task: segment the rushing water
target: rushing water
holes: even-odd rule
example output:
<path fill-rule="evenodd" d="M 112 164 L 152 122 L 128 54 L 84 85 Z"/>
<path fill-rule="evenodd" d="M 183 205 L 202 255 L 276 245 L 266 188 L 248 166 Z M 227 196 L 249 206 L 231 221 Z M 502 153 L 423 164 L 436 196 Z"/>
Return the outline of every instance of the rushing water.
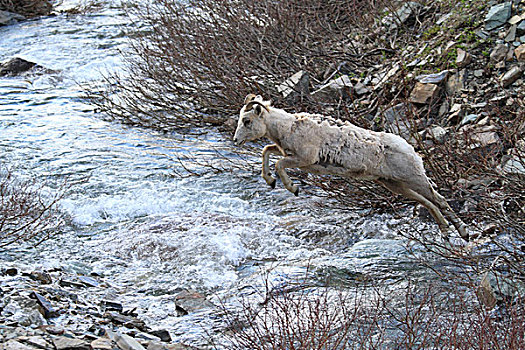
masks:
<path fill-rule="evenodd" d="M 46 71 L 0 79 L 0 162 L 9 166 L 19 176 L 36 176 L 49 179 L 49 191 L 55 191 L 63 178 L 75 183 L 61 203 L 61 208 L 72 220 L 61 235 L 33 249 L 8 250 L 0 253 L 0 258 L 5 262 L 47 267 L 61 266 L 67 270 L 84 274 L 95 272 L 103 276 L 119 299 L 126 303 L 139 306 L 146 320 L 169 329 L 175 338 L 190 342 L 202 334 L 193 326 L 207 317 L 199 314 L 178 319 L 170 295 L 179 288 L 193 289 L 206 294 L 234 295 L 239 287 L 266 269 L 273 266 L 275 281 L 287 281 L 303 274 L 310 263 L 329 274 L 333 270 L 343 285 L 352 275 L 366 274 L 394 281 L 408 271 L 416 276 L 419 272 L 394 232 L 403 224 L 389 216 L 366 218 L 354 213 L 323 207 L 324 199 L 311 196 L 296 198 L 283 189 L 270 190 L 256 174 L 219 174 L 185 178 L 174 175 L 182 170 L 176 158 L 181 154 L 191 154 L 211 159 L 215 156 L 209 149 L 220 149 L 226 157 L 233 146 L 227 135 L 212 132 L 199 136 L 176 134 L 167 135 L 153 131 L 126 127 L 107 121 L 82 100 L 82 82 L 100 80 L 104 71 L 120 69 L 122 63 L 115 49 L 125 49 L 127 40 L 123 34 L 123 27 L 129 25 L 129 19 L 116 3 L 109 2 L 94 13 L 71 16 L 61 14 L 0 28 L 0 61 L 21 57 L 45 67 Z M 74 0 L 63 5 L 75 5 Z"/>

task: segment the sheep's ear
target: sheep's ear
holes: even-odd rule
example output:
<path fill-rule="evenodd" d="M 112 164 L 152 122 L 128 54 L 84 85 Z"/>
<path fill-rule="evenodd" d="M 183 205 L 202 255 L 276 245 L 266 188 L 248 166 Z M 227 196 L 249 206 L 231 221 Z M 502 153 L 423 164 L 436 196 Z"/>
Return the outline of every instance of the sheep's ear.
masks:
<path fill-rule="evenodd" d="M 246 105 L 253 100 L 256 96 L 256 95 L 251 93 L 246 96 L 244 101 L 244 105 Z"/>

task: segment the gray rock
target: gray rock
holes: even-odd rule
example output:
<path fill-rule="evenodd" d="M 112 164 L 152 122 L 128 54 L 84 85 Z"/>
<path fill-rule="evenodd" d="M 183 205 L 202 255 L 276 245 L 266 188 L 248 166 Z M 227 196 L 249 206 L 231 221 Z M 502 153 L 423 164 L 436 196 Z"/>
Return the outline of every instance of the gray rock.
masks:
<path fill-rule="evenodd" d="M 525 20 L 522 20 L 517 26 L 516 30 L 516 34 L 519 36 L 524 35 L 525 33 Z"/>
<path fill-rule="evenodd" d="M 52 338 L 52 341 L 56 349 L 57 350 L 91 350 L 90 344 L 84 341 L 79 339 L 71 338 L 64 336 L 58 336 L 60 337 L 56 337 Z"/>
<path fill-rule="evenodd" d="M 93 340 L 90 345 L 93 350 L 113 350 L 114 348 L 113 341 L 108 338 L 98 338 L 94 340 Z"/>
<path fill-rule="evenodd" d="M 14 58 L 0 65 L 0 76 L 15 76 L 32 69 L 36 66 L 36 63 L 30 62 L 21 58 Z"/>
<path fill-rule="evenodd" d="M 485 18 L 485 30 L 491 30 L 497 28 L 505 24 L 511 16 L 512 4 L 511 0 L 497 5 L 492 6 Z"/>
<path fill-rule="evenodd" d="M 198 292 L 189 290 L 182 290 L 175 296 L 175 300 L 176 308 L 180 315 L 184 315 L 190 313 L 206 308 L 214 307 L 214 305 Z"/>
<path fill-rule="evenodd" d="M 394 106 L 383 111 L 382 116 L 383 118 L 385 131 L 391 132 L 396 134 L 402 137 L 406 140 L 412 140 L 411 129 L 411 125 L 407 117 L 410 112 L 410 105 L 403 103 L 401 103 Z M 381 113 L 378 114 L 381 116 Z"/>
<path fill-rule="evenodd" d="M 387 16 L 381 22 L 391 30 L 398 28 L 401 25 L 407 22 L 410 18 L 414 16 L 417 11 L 423 6 L 417 2 L 406 2 L 394 13 Z"/>
<path fill-rule="evenodd" d="M 511 25 L 511 26 L 507 32 L 504 40 L 510 43 L 515 41 L 517 33 L 517 25 Z"/>
<path fill-rule="evenodd" d="M 120 332 L 114 332 L 110 330 L 106 330 L 106 332 L 109 338 L 116 343 L 120 350 L 146 350 L 144 347 L 133 338 L 125 334 L 121 334 Z"/>
<path fill-rule="evenodd" d="M 460 93 L 462 89 L 464 89 L 466 81 L 467 71 L 464 69 L 455 74 L 451 76 L 450 76 L 445 85 L 446 92 L 450 95 L 455 95 Z"/>
<path fill-rule="evenodd" d="M 498 44 L 492 51 L 490 54 L 490 60 L 494 62 L 499 62 L 505 59 L 506 56 L 508 52 L 509 48 L 506 44 Z"/>
<path fill-rule="evenodd" d="M 123 306 L 121 303 L 114 301 L 106 300 L 102 300 L 101 303 L 102 308 L 109 311 L 111 310 L 121 312 L 123 311 Z"/>
<path fill-rule="evenodd" d="M 479 116 L 476 114 L 470 114 L 468 115 L 467 115 L 461 120 L 460 125 L 461 126 L 473 123 L 477 120 Z"/>
<path fill-rule="evenodd" d="M 458 47 L 457 52 L 456 64 L 458 68 L 463 68 L 467 66 L 471 62 L 472 58 L 472 56 L 464 50 Z"/>
<path fill-rule="evenodd" d="M 418 82 L 426 84 L 429 83 L 438 84 L 444 80 L 448 77 L 449 71 L 445 70 L 439 73 L 430 74 L 420 75 L 415 78 Z"/>
<path fill-rule="evenodd" d="M 310 94 L 315 99 L 319 101 L 326 101 L 328 102 L 336 100 L 340 98 L 348 98 L 351 96 L 353 89 L 353 85 L 347 75 L 344 75 L 340 77 L 332 80 L 315 91 Z"/>
<path fill-rule="evenodd" d="M 169 332 L 168 331 L 164 329 L 162 329 L 158 330 L 150 331 L 149 333 L 160 338 L 162 341 L 167 342 L 171 342 L 172 340 L 172 339 Z"/>
<path fill-rule="evenodd" d="M 285 99 L 294 99 L 303 95 L 307 95 L 309 91 L 309 74 L 306 72 L 301 70 L 293 75 L 284 82 L 277 86 L 277 91 L 282 94 Z"/>
<path fill-rule="evenodd" d="M 522 44 L 514 50 L 514 52 L 518 61 L 525 61 L 525 44 Z"/>
<path fill-rule="evenodd" d="M 513 155 L 511 158 L 504 162 L 502 169 L 504 173 L 518 175 L 525 176 L 525 165 L 523 162 L 523 158 L 517 155 Z"/>
<path fill-rule="evenodd" d="M 440 126 L 435 126 L 425 130 L 424 135 L 423 135 L 425 139 L 434 141 L 439 144 L 443 144 L 445 140 L 447 134 L 447 130 Z"/>
<path fill-rule="evenodd" d="M 524 71 L 525 71 L 525 66 L 515 66 L 512 68 L 502 76 L 501 81 L 501 82 L 504 87 L 508 87 L 522 76 Z"/>
<path fill-rule="evenodd" d="M 367 88 L 365 84 L 361 83 L 357 83 L 354 87 L 354 93 L 355 91 L 356 95 L 361 96 L 366 94 L 370 92 L 370 89 Z"/>
<path fill-rule="evenodd" d="M 488 309 L 492 309 L 498 302 L 506 301 L 507 302 L 511 301 L 524 287 L 522 283 L 516 280 L 513 280 L 509 277 L 498 272 L 488 271 L 483 275 L 479 286 L 477 290 L 477 294 L 482 302 Z"/>
<path fill-rule="evenodd" d="M 35 350 L 35 348 L 31 346 L 26 345 L 16 340 L 12 339 L 10 340 L 9 340 L 1 346 L 0 345 L 0 349 L 5 350 Z"/>
<path fill-rule="evenodd" d="M 0 10 L 0 26 L 8 25 L 16 23 L 16 22 L 24 20 L 25 18 L 24 16 L 14 13 Z"/>
<path fill-rule="evenodd" d="M 49 301 L 44 297 L 38 293 L 33 291 L 31 294 L 31 297 L 35 298 L 40 307 L 41 312 L 43 316 L 47 319 L 58 316 L 58 314 Z"/>

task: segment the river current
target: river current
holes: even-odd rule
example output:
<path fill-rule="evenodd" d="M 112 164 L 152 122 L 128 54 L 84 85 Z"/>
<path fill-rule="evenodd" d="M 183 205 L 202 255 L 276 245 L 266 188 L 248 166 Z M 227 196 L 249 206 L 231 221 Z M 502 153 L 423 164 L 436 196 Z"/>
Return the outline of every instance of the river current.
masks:
<path fill-rule="evenodd" d="M 324 198 L 307 195 L 296 198 L 278 185 L 276 190 L 270 190 L 256 172 L 237 174 L 223 173 L 192 177 L 176 176 L 184 171 L 177 160 L 182 155 L 187 154 L 213 161 L 217 154 L 211 150 L 220 149 L 222 155 L 234 157 L 231 136 L 211 131 L 198 136 L 181 133 L 166 134 L 145 129 L 127 127 L 108 121 L 83 99 L 85 82 L 101 81 L 104 72 L 122 70 L 122 62 L 117 49 L 125 50 L 128 42 L 123 29 L 131 23 L 117 1 L 106 1 L 99 10 L 81 15 L 59 14 L 0 28 L 0 62 L 18 56 L 43 66 L 47 70 L 14 77 L 0 78 L 0 161 L 20 177 L 34 176 L 46 182 L 50 193 L 59 191 L 64 179 L 73 184 L 59 206 L 69 219 L 61 234 L 37 247 L 18 247 L 0 251 L 0 263 L 41 268 L 61 267 L 79 274 L 98 273 L 112 287 L 111 292 L 125 304 L 139 306 L 146 321 L 171 330 L 173 338 L 190 343 L 202 336 L 200 323 L 211 315 L 201 314 L 178 317 L 171 296 L 178 288 L 193 289 L 208 296 L 235 297 L 242 286 L 260 281 L 261 272 L 271 270 L 274 283 L 285 283 L 303 275 L 309 266 L 334 272 L 344 285 L 346 276 L 365 274 L 396 283 L 402 276 L 423 274 L 411 260 L 397 232 L 408 218 L 398 219 L 387 215 L 368 217 L 352 211 L 333 209 Z M 75 5 L 78 1 L 64 1 L 59 9 Z"/>

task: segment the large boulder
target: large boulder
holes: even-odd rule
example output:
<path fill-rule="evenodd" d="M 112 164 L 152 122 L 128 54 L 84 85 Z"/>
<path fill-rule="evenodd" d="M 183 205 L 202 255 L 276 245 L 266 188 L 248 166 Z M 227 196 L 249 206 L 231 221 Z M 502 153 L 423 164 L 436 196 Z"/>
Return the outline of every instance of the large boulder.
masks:
<path fill-rule="evenodd" d="M 32 69 L 39 66 L 35 63 L 25 60 L 21 58 L 14 58 L 4 63 L 0 64 L 0 77 L 5 76 L 16 76 Z"/>
<path fill-rule="evenodd" d="M 485 18 L 485 30 L 491 30 L 497 28 L 505 24 L 511 17 L 512 4 L 511 0 L 497 5 L 492 6 Z"/>

